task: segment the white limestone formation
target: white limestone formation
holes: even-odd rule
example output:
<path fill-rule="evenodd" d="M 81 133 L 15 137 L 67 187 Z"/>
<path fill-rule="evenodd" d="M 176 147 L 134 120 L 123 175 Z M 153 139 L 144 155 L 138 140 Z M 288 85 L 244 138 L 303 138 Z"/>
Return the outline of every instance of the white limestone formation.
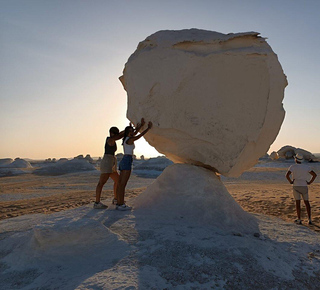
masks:
<path fill-rule="evenodd" d="M 285 114 L 282 102 L 287 81 L 277 57 L 265 40 L 255 32 L 223 34 L 217 32 L 194 29 L 177 31 L 160 31 L 148 37 L 138 45 L 137 49 L 131 56 L 126 64 L 121 81 L 128 95 L 128 105 L 127 118 L 135 124 L 143 117 L 153 122 L 154 127 L 145 137 L 149 144 L 175 162 L 192 164 L 214 169 L 225 176 L 238 176 L 257 162 L 259 157 L 265 154 L 277 136 Z"/>
<path fill-rule="evenodd" d="M 6 167 L 15 168 L 32 168 L 32 165 L 27 161 L 23 159 L 19 158 L 15 158 L 15 160 Z"/>
<path fill-rule="evenodd" d="M 270 157 L 269 155 L 270 159 L 275 160 L 279 159 L 279 156 L 277 152 L 273 151 L 270 155 Z"/>
<path fill-rule="evenodd" d="M 283 158 L 287 159 L 292 158 L 295 156 L 295 150 L 296 148 L 292 146 L 288 145 L 284 146 L 277 151 L 279 158 Z"/>
<path fill-rule="evenodd" d="M 294 158 L 295 155 L 299 153 L 300 154 L 304 157 L 305 160 L 310 161 L 318 161 L 317 157 L 313 154 L 310 152 L 306 150 L 301 148 L 297 148 L 290 145 L 286 145 L 279 149 L 278 152 L 277 152 L 280 158 L 284 158 L 289 159 Z"/>
<path fill-rule="evenodd" d="M 296 148 L 295 151 L 295 155 L 299 153 L 300 154 L 303 156 L 305 160 L 310 161 L 318 161 L 317 157 L 315 155 L 308 151 L 301 148 Z"/>
<path fill-rule="evenodd" d="M 13 161 L 13 159 L 9 158 L 2 158 L 4 159 L 0 159 L 0 167 L 5 167 L 12 163 Z"/>
<path fill-rule="evenodd" d="M 220 180 L 214 173 L 206 169 L 186 164 L 174 164 L 167 167 L 161 175 L 143 192 L 134 200 L 134 207 L 137 220 L 139 220 L 139 215 L 143 213 L 143 219 L 155 223 L 160 220 L 162 222 L 170 222 L 183 219 L 184 222 L 190 225 L 195 224 L 195 226 L 210 225 L 225 231 L 234 230 L 245 232 L 255 232 L 259 231 L 256 223 L 256 218 L 243 210 L 239 204 L 234 200 Z"/>
<path fill-rule="evenodd" d="M 94 162 L 91 156 L 89 155 L 91 154 L 87 154 L 84 159 L 88 161 L 89 163 L 93 163 Z"/>
<path fill-rule="evenodd" d="M 81 155 L 75 156 L 74 159 L 79 159 L 80 160 L 84 159 L 84 157 L 81 153 Z"/>

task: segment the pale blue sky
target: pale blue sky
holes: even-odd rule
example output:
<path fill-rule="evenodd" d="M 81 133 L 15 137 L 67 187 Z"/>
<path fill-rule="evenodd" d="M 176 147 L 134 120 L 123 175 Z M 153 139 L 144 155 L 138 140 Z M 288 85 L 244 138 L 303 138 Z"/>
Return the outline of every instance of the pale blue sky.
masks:
<path fill-rule="evenodd" d="M 320 39 L 318 35 L 320 30 L 320 1 L 279 0 L 275 1 L 200 1 L 163 0 L 159 1 L 44 1 L 6 1 L 0 0 L 0 137 L 0 158 L 11 157 L 47 158 L 72 157 L 79 154 L 102 155 L 104 143 L 109 127 L 115 125 L 122 129 L 126 124 L 126 93 L 118 79 L 128 58 L 135 50 L 139 42 L 158 30 L 196 28 L 217 31 L 222 33 L 256 31 L 265 37 L 279 58 L 289 83 L 285 93 L 284 105 L 286 112 L 286 117 L 277 139 L 270 149 L 274 151 L 287 144 L 314 152 L 320 152 L 320 113 L 319 80 L 320 62 L 319 57 Z M 157 152 L 140 139 L 135 150 L 136 155 L 156 156 Z"/>

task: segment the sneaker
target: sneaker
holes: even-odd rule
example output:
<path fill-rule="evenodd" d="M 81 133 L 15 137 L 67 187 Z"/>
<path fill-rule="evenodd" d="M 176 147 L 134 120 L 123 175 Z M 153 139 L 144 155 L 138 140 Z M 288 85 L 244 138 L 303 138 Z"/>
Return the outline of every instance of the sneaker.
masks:
<path fill-rule="evenodd" d="M 309 225 L 313 225 L 312 221 L 310 219 L 308 223 Z"/>
<path fill-rule="evenodd" d="M 108 208 L 108 206 L 103 204 L 103 203 L 100 202 L 98 203 L 95 202 L 93 206 L 94 209 L 104 209 Z"/>
<path fill-rule="evenodd" d="M 130 210 L 133 208 L 125 204 L 122 205 L 117 205 L 116 208 L 117 210 L 124 211 Z"/>
<path fill-rule="evenodd" d="M 296 219 L 294 222 L 297 224 L 302 224 L 301 220 L 300 219 Z"/>
<path fill-rule="evenodd" d="M 112 204 L 116 205 L 117 204 L 117 200 L 118 199 L 114 198 L 113 197 Z"/>

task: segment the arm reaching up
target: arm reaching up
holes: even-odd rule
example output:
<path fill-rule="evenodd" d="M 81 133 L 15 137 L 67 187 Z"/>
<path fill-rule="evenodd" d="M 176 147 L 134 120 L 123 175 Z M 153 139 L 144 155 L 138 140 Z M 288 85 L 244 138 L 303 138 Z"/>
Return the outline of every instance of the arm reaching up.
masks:
<path fill-rule="evenodd" d="M 143 131 L 143 132 L 136 136 L 132 137 L 131 138 L 127 140 L 127 144 L 130 145 L 132 145 L 134 142 L 135 141 L 139 139 L 143 136 L 151 129 L 153 125 L 152 122 L 148 122 L 148 126 L 146 130 Z"/>
<path fill-rule="evenodd" d="M 144 118 L 141 118 L 141 122 L 137 124 L 137 125 L 134 132 L 134 136 L 137 135 L 141 128 L 145 125 L 145 121 Z"/>

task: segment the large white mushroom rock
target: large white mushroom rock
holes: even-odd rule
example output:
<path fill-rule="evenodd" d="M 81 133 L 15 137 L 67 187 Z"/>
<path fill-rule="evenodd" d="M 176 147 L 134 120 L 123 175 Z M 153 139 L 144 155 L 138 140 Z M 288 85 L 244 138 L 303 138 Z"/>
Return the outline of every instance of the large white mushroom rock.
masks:
<path fill-rule="evenodd" d="M 186 223 L 197 223 L 203 225 L 211 225 L 224 230 L 235 229 L 246 232 L 254 231 L 258 231 L 256 218 L 242 209 L 229 193 L 218 177 L 212 172 L 203 168 L 186 164 L 174 164 L 167 167 L 161 175 L 143 192 L 134 200 L 135 215 L 137 220 L 141 220 L 155 222 L 167 222 L 170 220 L 179 221 L 182 217 Z"/>
<path fill-rule="evenodd" d="M 128 95 L 128 105 L 127 116 L 135 125 L 142 117 L 153 122 L 154 127 L 145 137 L 149 144 L 175 162 L 187 163 L 212 168 L 226 176 L 238 176 L 245 170 L 253 166 L 275 140 L 285 115 L 282 102 L 287 81 L 277 57 L 265 40 L 255 32 L 222 34 L 217 32 L 194 29 L 176 31 L 160 31 L 148 37 L 138 45 L 137 49 L 131 56 L 126 64 L 121 81 Z"/>

